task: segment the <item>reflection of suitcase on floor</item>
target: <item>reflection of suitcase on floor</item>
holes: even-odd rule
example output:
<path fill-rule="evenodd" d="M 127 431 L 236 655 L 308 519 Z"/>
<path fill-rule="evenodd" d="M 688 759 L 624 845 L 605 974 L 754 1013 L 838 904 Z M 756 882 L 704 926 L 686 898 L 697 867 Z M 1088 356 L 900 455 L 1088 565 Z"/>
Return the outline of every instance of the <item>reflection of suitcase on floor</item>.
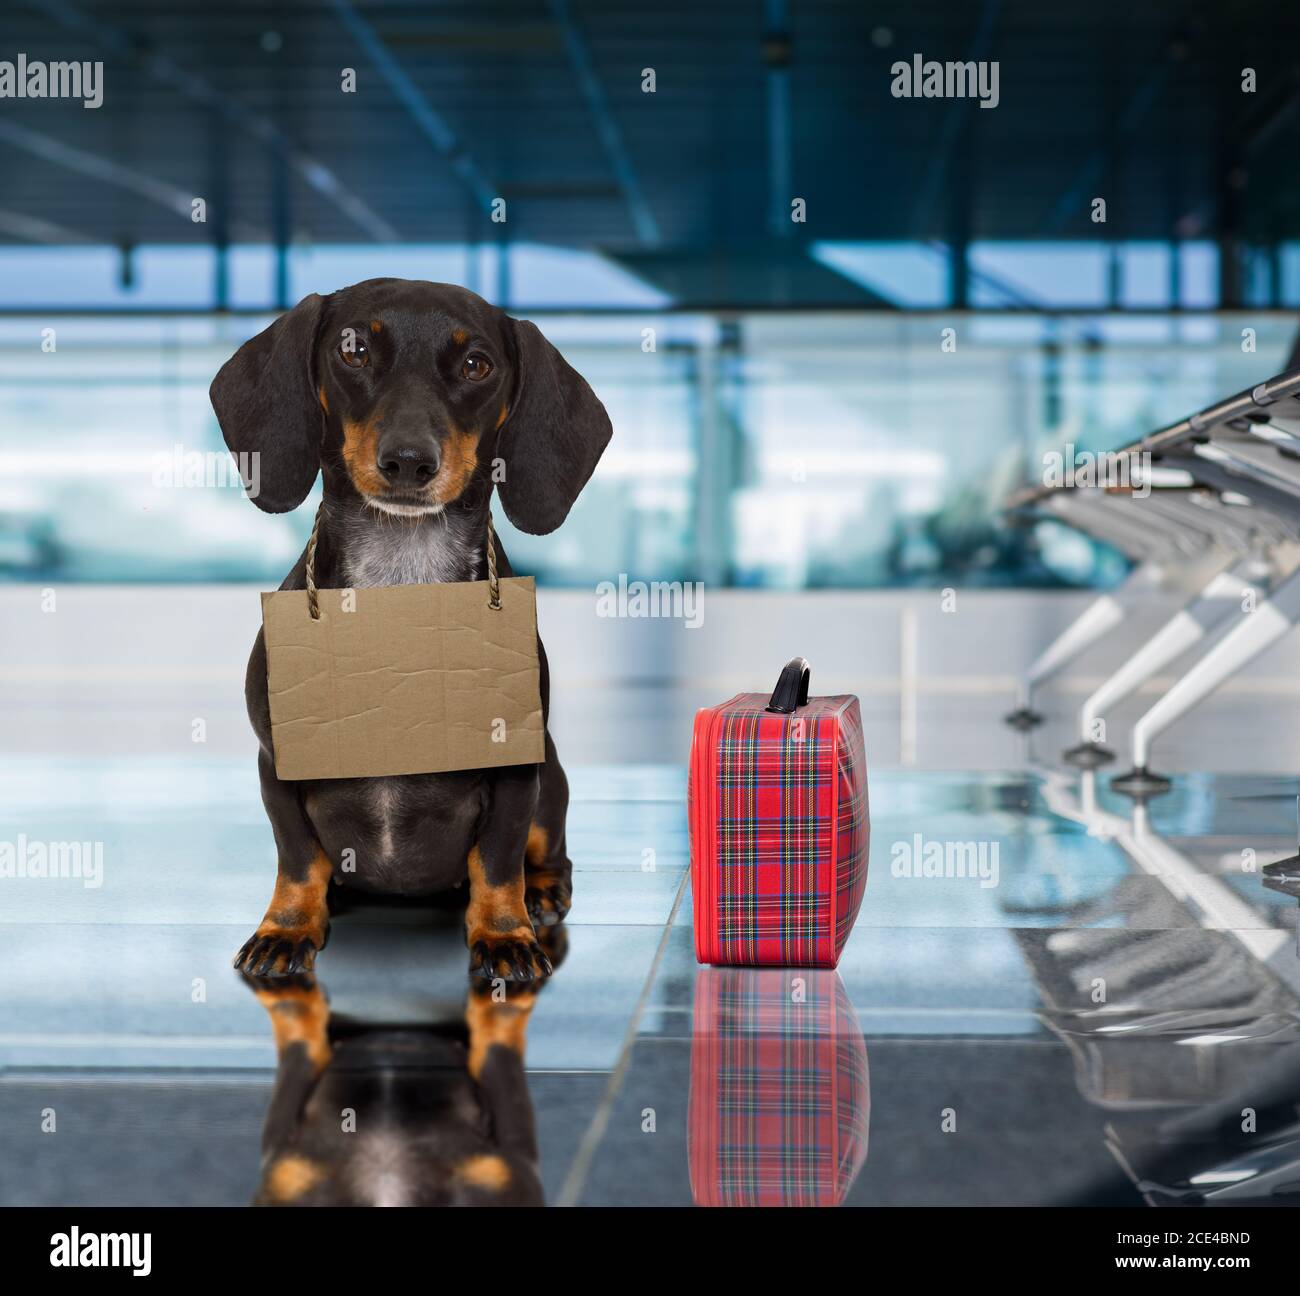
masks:
<path fill-rule="evenodd" d="M 806 660 L 796 657 L 784 668 L 773 695 L 743 694 L 696 713 L 688 789 L 696 952 L 700 962 L 718 964 L 835 967 L 865 892 L 869 838 L 866 765 L 858 700 L 851 695 L 808 698 L 809 670 Z"/>
<path fill-rule="evenodd" d="M 701 1206 L 805 1206 L 842 1204 L 867 1156 L 870 1099 L 867 1054 L 861 1030 L 838 975 L 834 971 L 707 968 L 696 973 L 688 1127 L 688 1159 L 693 1199 Z"/>

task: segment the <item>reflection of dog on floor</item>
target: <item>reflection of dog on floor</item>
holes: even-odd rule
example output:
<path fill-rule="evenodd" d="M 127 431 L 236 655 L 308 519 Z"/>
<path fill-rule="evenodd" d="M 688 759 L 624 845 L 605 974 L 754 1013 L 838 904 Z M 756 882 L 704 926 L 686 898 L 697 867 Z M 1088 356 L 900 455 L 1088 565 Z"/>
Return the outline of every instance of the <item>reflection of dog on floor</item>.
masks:
<path fill-rule="evenodd" d="M 332 1017 L 322 988 L 312 974 L 246 979 L 271 1018 L 277 1051 L 277 1072 L 262 1135 L 262 1175 L 254 1205 L 377 1206 L 543 1205 L 534 1119 L 524 1068 L 526 1027 L 545 979 L 530 985 L 471 977 L 463 1020 L 397 1026 Z M 563 926 L 544 927 L 538 935 L 550 963 L 558 968 L 568 947 Z"/>
<path fill-rule="evenodd" d="M 488 507 L 495 486 L 508 519 L 525 532 L 545 535 L 561 525 L 612 435 L 608 415 L 591 389 L 531 322 L 514 320 L 462 287 L 377 278 L 323 297 L 312 294 L 239 349 L 215 377 L 210 394 L 227 446 L 239 456 L 258 455 L 255 504 L 272 513 L 295 509 L 323 473 L 324 497 L 313 567 L 319 587 L 338 588 L 485 580 Z M 238 953 L 235 966 L 259 976 L 309 971 L 328 934 L 328 884 L 385 894 L 426 896 L 470 881 L 467 933 L 472 971 L 524 982 L 547 972 L 535 930 L 564 919 L 571 901 L 571 867 L 564 842 L 568 787 L 548 732 L 543 764 L 380 778 L 282 782 L 274 769 L 264 637 L 260 631 L 248 667 L 245 698 L 259 744 L 260 789 L 277 845 L 279 878 L 260 927 Z M 306 550 L 280 588 L 305 589 Z M 549 716 L 549 673 L 539 644 L 543 723 Z M 495 561 L 500 575 L 513 573 L 498 541 Z M 352 851 L 353 872 L 339 868 L 345 851 Z"/>

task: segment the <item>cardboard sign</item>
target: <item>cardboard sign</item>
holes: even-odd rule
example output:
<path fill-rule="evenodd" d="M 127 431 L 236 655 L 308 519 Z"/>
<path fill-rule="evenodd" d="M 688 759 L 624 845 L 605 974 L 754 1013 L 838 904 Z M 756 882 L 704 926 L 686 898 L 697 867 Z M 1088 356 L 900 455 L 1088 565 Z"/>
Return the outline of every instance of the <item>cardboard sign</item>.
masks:
<path fill-rule="evenodd" d="M 282 591 L 262 594 L 273 746 L 277 776 L 285 780 L 372 777 L 540 763 L 544 758 L 534 580 L 515 577 L 500 580 L 501 610 L 489 609 L 487 582 L 412 585 L 319 591 L 319 621 L 311 618 L 306 591 Z"/>

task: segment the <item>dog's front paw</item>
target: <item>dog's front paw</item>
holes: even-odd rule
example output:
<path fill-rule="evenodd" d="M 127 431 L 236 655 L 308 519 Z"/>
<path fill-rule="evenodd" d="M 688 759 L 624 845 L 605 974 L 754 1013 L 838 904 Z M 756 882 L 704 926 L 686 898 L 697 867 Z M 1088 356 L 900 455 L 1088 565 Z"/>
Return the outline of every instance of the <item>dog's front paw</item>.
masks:
<path fill-rule="evenodd" d="M 551 962 L 539 944 L 531 929 L 525 932 L 518 929 L 503 935 L 482 932 L 470 935 L 470 974 L 489 979 L 499 978 L 508 982 L 528 982 L 549 976 L 553 970 Z"/>
<path fill-rule="evenodd" d="M 272 977 L 291 976 L 312 971 L 317 952 L 324 947 L 327 930 L 310 927 L 285 928 L 264 923 L 240 949 L 232 963 L 235 968 L 252 977 Z"/>
<path fill-rule="evenodd" d="M 547 870 L 529 871 L 526 876 L 525 906 L 536 929 L 555 926 L 562 922 L 570 910 L 572 899 L 571 881 L 569 875 Z"/>

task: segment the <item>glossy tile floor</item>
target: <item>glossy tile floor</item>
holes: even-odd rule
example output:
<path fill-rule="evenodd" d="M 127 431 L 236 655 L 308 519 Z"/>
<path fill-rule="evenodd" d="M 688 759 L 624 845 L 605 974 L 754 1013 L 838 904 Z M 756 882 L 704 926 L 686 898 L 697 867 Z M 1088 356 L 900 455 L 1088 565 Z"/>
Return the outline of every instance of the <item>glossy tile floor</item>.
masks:
<path fill-rule="evenodd" d="M 562 1205 L 845 1201 L 850 1204 L 1166 1204 L 1193 1199 L 1283 1202 L 1300 1190 L 1300 963 L 1296 956 L 1296 900 L 1263 887 L 1259 867 L 1294 851 L 1294 778 L 1189 775 L 1147 809 L 1029 763 L 1010 773 L 872 772 L 872 860 L 866 902 L 837 974 L 699 970 L 693 958 L 682 769 L 670 765 L 571 768 L 570 850 L 576 867 L 574 911 L 553 946 L 559 968 L 538 994 L 527 1031 L 526 1073 L 487 1081 L 493 1120 L 524 1140 L 535 1118 L 541 1185 L 508 1160 L 508 1191 Z M 102 886 L 74 878 L 5 878 L 0 958 L 0 1202 L 246 1205 L 257 1193 L 400 1202 L 502 1192 L 493 1164 L 465 1155 L 482 1141 L 482 1112 L 466 1083 L 465 954 L 454 920 L 425 909 L 358 910 L 340 918 L 312 981 L 255 994 L 229 967 L 267 902 L 274 868 L 251 761 L 222 757 L 201 766 L 145 757 L 79 762 L 29 755 L 0 765 L 2 819 L 32 839 L 103 842 Z M 279 1135 L 296 1119 L 331 1170 L 327 1181 L 261 1180 L 259 1139 L 276 1084 Z M 327 1035 L 334 1042 L 327 1098 L 294 1106 L 303 1060 Z M 978 876 L 907 876 L 932 843 L 983 862 Z M 476 1031 L 509 1036 L 529 1015 L 521 1000 L 471 1008 Z M 357 1111 L 358 1137 L 341 1142 L 333 1126 L 340 1111 Z M 269 1011 L 282 1025 L 279 1074 Z"/>

